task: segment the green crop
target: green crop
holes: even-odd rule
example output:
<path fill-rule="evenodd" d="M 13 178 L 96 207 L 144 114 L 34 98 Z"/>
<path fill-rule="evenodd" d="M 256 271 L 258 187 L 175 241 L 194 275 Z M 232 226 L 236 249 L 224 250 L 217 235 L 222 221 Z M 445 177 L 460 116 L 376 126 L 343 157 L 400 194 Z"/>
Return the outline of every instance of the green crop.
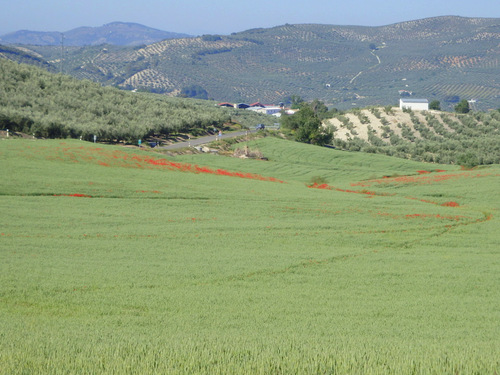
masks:
<path fill-rule="evenodd" d="M 1 177 L 0 190 L 0 374 L 139 374 L 494 374 L 500 370 L 500 294 L 498 165 L 464 171 L 454 166 L 421 163 L 378 155 L 344 152 L 270 138 L 253 141 L 249 147 L 258 148 L 269 161 L 236 159 L 212 155 L 189 155 L 166 158 L 160 154 L 71 140 L 0 140 Z"/>

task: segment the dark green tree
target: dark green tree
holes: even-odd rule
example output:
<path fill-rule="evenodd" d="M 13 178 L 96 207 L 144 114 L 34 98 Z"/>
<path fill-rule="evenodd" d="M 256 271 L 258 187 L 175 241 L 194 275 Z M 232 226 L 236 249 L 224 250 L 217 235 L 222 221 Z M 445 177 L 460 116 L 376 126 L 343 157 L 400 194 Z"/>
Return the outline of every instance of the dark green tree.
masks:
<path fill-rule="evenodd" d="M 295 95 L 285 97 L 284 102 L 291 105 L 289 106 L 293 109 L 298 109 L 304 102 L 304 101 L 301 96 Z"/>
<path fill-rule="evenodd" d="M 198 85 L 193 85 L 186 87 L 182 88 L 179 94 L 180 97 L 189 98 L 203 99 L 206 100 L 208 99 L 208 92 L 202 87 Z"/>
<path fill-rule="evenodd" d="M 458 155 L 456 162 L 459 165 L 463 166 L 467 168 L 472 168 L 480 164 L 478 158 L 475 153 L 469 151 L 468 153 Z"/>
<path fill-rule="evenodd" d="M 310 104 L 305 104 L 309 105 L 314 112 L 317 117 L 322 120 L 326 118 L 328 112 L 328 108 L 323 102 L 318 99 L 314 99 Z"/>
<path fill-rule="evenodd" d="M 429 105 L 429 109 L 434 110 L 441 110 L 440 103 L 441 102 L 437 100 L 433 100 Z"/>
<path fill-rule="evenodd" d="M 467 100 L 465 99 L 463 99 L 454 107 L 456 112 L 459 113 L 468 113 L 470 110 L 469 104 Z"/>
<path fill-rule="evenodd" d="M 323 128 L 321 120 L 315 112 L 310 104 L 303 104 L 298 112 L 292 115 L 282 115 L 281 120 L 281 125 L 283 128 L 288 129 L 295 135 L 295 141 L 323 146 L 331 142 L 333 136 L 332 132 L 324 128 Z"/>

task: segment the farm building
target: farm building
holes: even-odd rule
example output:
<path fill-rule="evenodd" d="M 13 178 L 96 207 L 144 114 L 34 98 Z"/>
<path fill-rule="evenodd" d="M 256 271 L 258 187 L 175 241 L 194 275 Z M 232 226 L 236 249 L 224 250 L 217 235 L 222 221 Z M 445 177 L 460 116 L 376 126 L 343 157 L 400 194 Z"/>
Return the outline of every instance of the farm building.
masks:
<path fill-rule="evenodd" d="M 281 107 L 265 107 L 261 108 L 257 107 L 252 107 L 248 109 L 250 109 L 259 113 L 267 114 L 268 115 L 274 115 L 278 117 L 280 116 L 282 109 Z"/>
<path fill-rule="evenodd" d="M 400 99 L 400 107 L 401 109 L 422 110 L 429 110 L 429 103 L 427 99 Z"/>
<path fill-rule="evenodd" d="M 255 102 L 255 103 L 250 104 L 250 107 L 258 107 L 263 108 L 266 106 L 264 105 L 263 104 L 259 102 Z"/>

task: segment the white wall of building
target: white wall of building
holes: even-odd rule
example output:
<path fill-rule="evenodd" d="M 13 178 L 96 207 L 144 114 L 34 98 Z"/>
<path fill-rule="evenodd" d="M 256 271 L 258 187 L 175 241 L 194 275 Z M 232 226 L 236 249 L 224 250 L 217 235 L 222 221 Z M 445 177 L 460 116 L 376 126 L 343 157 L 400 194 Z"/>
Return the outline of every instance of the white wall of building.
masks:
<path fill-rule="evenodd" d="M 400 99 L 400 108 L 403 109 L 405 108 L 413 110 L 429 110 L 429 103 L 427 99 Z"/>

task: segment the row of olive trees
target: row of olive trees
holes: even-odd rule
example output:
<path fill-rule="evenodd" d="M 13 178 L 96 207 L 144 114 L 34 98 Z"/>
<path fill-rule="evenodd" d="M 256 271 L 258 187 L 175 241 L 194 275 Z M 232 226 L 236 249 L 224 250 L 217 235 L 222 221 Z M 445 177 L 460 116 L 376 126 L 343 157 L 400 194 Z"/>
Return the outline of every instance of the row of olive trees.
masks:
<path fill-rule="evenodd" d="M 486 113 L 482 112 L 474 112 L 453 117 L 445 113 L 440 113 L 441 122 L 434 114 L 426 113 L 426 125 L 422 123 L 415 117 L 411 116 L 414 128 L 419 134 L 419 138 L 410 127 L 404 124 L 399 124 L 401 131 L 401 137 L 388 128 L 385 133 L 388 142 L 385 142 L 373 132 L 368 131 L 368 141 L 363 140 L 356 137 L 347 141 L 336 139 L 332 143 L 337 147 L 346 150 L 385 154 L 420 161 L 463 165 L 469 167 L 484 164 L 500 164 L 500 110 Z M 450 129 L 445 129 L 444 123 Z"/>
<path fill-rule="evenodd" d="M 196 129 L 220 128 L 232 120 L 232 114 L 227 110 L 217 107 L 211 102 L 177 98 L 169 98 L 157 95 L 125 92 L 114 88 L 106 88 L 89 81 L 79 81 L 64 75 L 52 74 L 37 68 L 0 59 L 0 128 L 29 133 L 41 137 L 77 137 L 89 138 L 96 134 L 101 140 L 124 140 L 129 141 L 150 136 L 154 134 L 169 134 L 179 132 L 189 132 Z"/>

